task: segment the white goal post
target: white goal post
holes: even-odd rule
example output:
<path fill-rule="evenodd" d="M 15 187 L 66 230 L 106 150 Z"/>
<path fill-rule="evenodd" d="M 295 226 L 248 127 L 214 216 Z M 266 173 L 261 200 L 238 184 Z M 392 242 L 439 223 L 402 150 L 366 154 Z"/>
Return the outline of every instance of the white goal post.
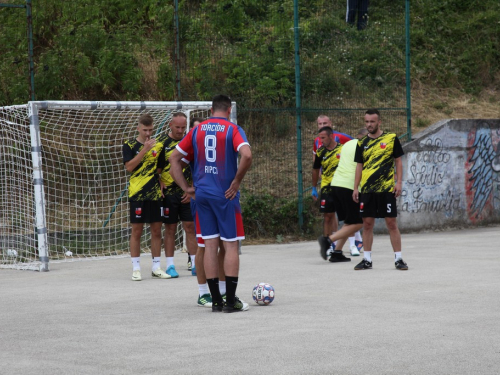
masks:
<path fill-rule="evenodd" d="M 186 113 L 188 120 L 194 117 L 206 118 L 210 116 L 211 102 L 98 101 L 36 101 L 23 105 L 0 107 L 0 268 L 30 269 L 42 271 L 49 271 L 49 261 L 66 261 L 78 259 L 92 259 L 129 254 L 129 238 L 130 232 L 127 188 L 128 174 L 123 166 L 122 147 L 125 140 L 136 138 L 137 118 L 143 113 L 148 113 L 155 119 L 155 131 L 157 136 L 166 132 L 173 113 L 180 111 Z M 146 224 L 140 252 L 149 252 L 150 234 Z M 176 249 L 183 248 L 182 230 L 177 232 Z M 236 103 L 233 102 L 230 121 L 236 123 Z"/>

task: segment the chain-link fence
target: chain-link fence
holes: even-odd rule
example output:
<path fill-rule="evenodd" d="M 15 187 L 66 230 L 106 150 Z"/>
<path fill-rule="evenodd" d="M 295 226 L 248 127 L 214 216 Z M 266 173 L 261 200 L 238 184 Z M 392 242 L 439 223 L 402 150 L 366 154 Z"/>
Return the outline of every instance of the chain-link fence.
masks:
<path fill-rule="evenodd" d="M 354 20 L 348 18 L 348 8 L 368 2 L 336 0 L 328 2 L 299 3 L 295 15 L 292 2 L 272 1 L 267 3 L 247 2 L 245 6 L 237 6 L 228 1 L 214 2 L 209 4 L 181 3 L 178 9 L 179 42 L 174 53 L 178 71 L 178 94 L 183 99 L 197 99 L 213 92 L 228 92 L 240 105 L 237 122 L 247 131 L 255 155 L 254 164 L 245 182 L 246 189 L 253 195 L 266 195 L 297 200 L 299 206 L 303 194 L 311 184 L 312 143 L 317 133 L 316 117 L 321 114 L 329 116 L 337 130 L 354 136 L 363 125 L 363 113 L 369 107 L 381 108 L 384 130 L 396 132 L 404 141 L 409 135 L 409 107 L 407 77 L 407 13 L 404 2 L 383 1 L 373 2 L 367 8 L 354 13 Z M 294 24 L 298 17 L 298 29 Z"/>
<path fill-rule="evenodd" d="M 329 116 L 338 131 L 353 135 L 363 126 L 363 115 L 366 108 L 377 107 L 382 111 L 383 130 L 396 132 L 404 141 L 410 137 L 409 64 L 409 1 L 380 0 L 376 2 L 344 0 L 321 1 L 245 0 L 156 2 L 126 0 L 104 4 L 96 0 L 65 2 L 41 0 L 33 5 L 36 99 L 105 100 L 210 100 L 215 93 L 227 93 L 238 103 L 238 123 L 245 129 L 254 153 L 254 163 L 244 182 L 245 199 L 258 197 L 251 209 L 264 205 L 274 212 L 286 202 L 299 209 L 289 212 L 302 222 L 303 201 L 311 184 L 312 144 L 317 132 L 316 117 L 321 114 Z M 26 40 L 26 26 L 4 9 L 0 9 L 1 44 L 0 71 L 0 103 L 7 105 L 23 95 L 21 85 L 28 94 L 25 60 L 16 40 Z M 368 4 L 368 9 L 357 9 L 348 16 L 348 9 L 363 8 L 362 3 Z M 11 4 L 24 2 L 11 0 Z"/>

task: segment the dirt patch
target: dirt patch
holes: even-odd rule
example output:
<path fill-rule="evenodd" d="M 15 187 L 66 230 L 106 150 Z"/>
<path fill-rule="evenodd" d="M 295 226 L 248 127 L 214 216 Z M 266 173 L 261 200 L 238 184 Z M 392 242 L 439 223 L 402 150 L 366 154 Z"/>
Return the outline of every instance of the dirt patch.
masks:
<path fill-rule="evenodd" d="M 412 121 L 413 133 L 418 132 L 441 120 L 449 118 L 478 119 L 476 118 L 500 118 L 500 85 L 493 85 L 483 90 L 477 97 L 465 93 L 457 89 L 445 89 L 433 88 L 422 85 L 417 82 L 412 89 Z"/>

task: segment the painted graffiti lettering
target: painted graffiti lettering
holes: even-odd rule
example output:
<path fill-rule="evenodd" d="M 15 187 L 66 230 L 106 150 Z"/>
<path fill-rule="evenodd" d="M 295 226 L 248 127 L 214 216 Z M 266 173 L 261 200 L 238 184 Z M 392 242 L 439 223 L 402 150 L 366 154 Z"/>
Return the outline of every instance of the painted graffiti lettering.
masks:
<path fill-rule="evenodd" d="M 411 185 L 421 186 L 425 185 L 429 186 L 433 186 L 441 184 L 443 182 L 445 173 L 440 170 L 439 166 L 435 165 L 425 165 L 417 166 L 415 162 L 414 162 L 409 169 L 409 176 L 406 182 Z"/>
<path fill-rule="evenodd" d="M 401 211 L 417 213 L 423 212 L 434 213 L 446 211 L 458 210 L 460 207 L 461 197 L 450 190 L 447 190 L 433 199 L 423 199 L 424 191 L 421 187 L 411 192 L 412 198 L 402 203 Z M 402 195 L 408 198 L 408 192 L 404 191 Z"/>
<path fill-rule="evenodd" d="M 421 145 L 424 149 L 417 154 L 416 158 L 417 162 L 430 163 L 437 164 L 449 163 L 451 157 L 449 153 L 443 149 L 443 141 L 439 138 L 434 139 L 428 139 Z"/>

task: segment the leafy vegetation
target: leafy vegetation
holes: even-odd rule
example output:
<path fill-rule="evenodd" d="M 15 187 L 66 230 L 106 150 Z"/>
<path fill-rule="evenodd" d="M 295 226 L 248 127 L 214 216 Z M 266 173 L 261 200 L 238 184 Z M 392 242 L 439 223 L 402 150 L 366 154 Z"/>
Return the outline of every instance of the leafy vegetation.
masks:
<path fill-rule="evenodd" d="M 179 31 L 177 43 L 174 3 L 155 0 L 80 0 L 70 1 L 40 0 L 33 3 L 33 23 L 36 97 L 40 100 L 51 99 L 76 100 L 209 100 L 214 93 L 227 92 L 236 100 L 250 139 L 256 142 L 270 141 L 270 151 L 288 140 L 294 141 L 295 126 L 293 121 L 295 102 L 295 70 L 293 2 L 281 0 L 220 0 L 180 0 L 178 19 Z M 299 2 L 301 92 L 305 122 L 311 124 L 319 109 L 346 110 L 371 106 L 402 109 L 406 106 L 404 1 L 382 0 L 371 2 L 368 28 L 360 32 L 345 23 L 345 0 Z M 500 84 L 500 2 L 496 0 L 411 0 L 411 74 L 413 83 L 439 89 L 447 88 L 478 96 L 486 88 L 498 88 Z M 24 103 L 29 100 L 29 82 L 25 14 L 23 9 L 0 8 L 0 106 Z M 245 201 L 244 212 L 249 232 L 256 235 L 274 237 L 296 231 L 296 200 L 268 194 L 264 189 Z M 430 107 L 446 114 L 453 112 L 444 98 L 436 101 Z M 307 216 L 304 231 L 308 234 L 316 224 L 314 216 Z M 418 128 L 429 126 L 429 120 L 416 118 L 413 124 Z M 406 123 L 401 109 L 393 123 Z M 262 129 L 270 120 L 273 125 L 272 131 Z M 307 215 L 313 209 L 309 201 L 304 211 Z M 275 186 L 291 186 L 288 182 L 280 181 Z M 272 175 L 291 175 L 280 170 Z M 345 118 L 356 126 L 346 111 Z M 294 156 L 296 148 L 292 147 L 290 155 Z"/>
<path fill-rule="evenodd" d="M 256 195 L 242 193 L 242 208 L 245 225 L 245 232 L 253 238 L 271 238 L 279 236 L 283 238 L 284 236 L 296 238 L 304 235 L 309 237 L 318 235 L 321 228 L 321 216 L 317 215 L 318 209 L 310 196 L 304 200 L 304 222 L 302 232 L 297 230 L 298 214 L 297 208 L 298 200 L 281 197 L 277 197 L 270 194 Z"/>
<path fill-rule="evenodd" d="M 412 5 L 412 52 L 413 58 L 412 73 L 415 78 L 439 87 L 446 87 L 457 88 L 476 95 L 485 87 L 493 85 L 499 87 L 498 74 L 500 67 L 500 27 L 499 17 L 500 13 L 500 3 L 496 1 L 461 0 L 436 2 L 421 0 L 413 0 Z"/>
<path fill-rule="evenodd" d="M 179 62 L 174 54 L 176 41 L 173 2 L 118 0 L 104 2 L 96 0 L 80 0 L 69 2 L 42 0 L 34 3 L 33 18 L 36 91 L 38 99 L 72 99 L 89 98 L 129 100 L 138 99 L 162 99 L 205 100 L 218 91 L 230 92 L 245 108 L 266 107 L 293 107 L 295 103 L 295 72 L 292 3 L 279 0 L 264 2 L 256 0 L 179 1 Z M 360 97 L 372 102 L 400 106 L 405 67 L 404 2 L 381 0 L 371 5 L 369 28 L 361 33 L 345 25 L 345 0 L 329 2 L 316 0 L 305 3 L 300 1 L 301 67 L 303 97 L 309 106 L 317 107 L 322 98 L 332 107 L 350 107 L 353 99 Z M 460 0 L 449 1 L 411 0 L 412 72 L 413 79 L 444 87 L 457 87 L 467 92 L 478 93 L 497 79 L 500 62 L 500 3 L 495 0 L 476 1 Z M 27 50 L 25 17 L 22 9 L 0 8 L 0 105 L 26 102 L 28 98 Z M 177 61 L 180 68 L 180 96 L 177 87 Z"/>

